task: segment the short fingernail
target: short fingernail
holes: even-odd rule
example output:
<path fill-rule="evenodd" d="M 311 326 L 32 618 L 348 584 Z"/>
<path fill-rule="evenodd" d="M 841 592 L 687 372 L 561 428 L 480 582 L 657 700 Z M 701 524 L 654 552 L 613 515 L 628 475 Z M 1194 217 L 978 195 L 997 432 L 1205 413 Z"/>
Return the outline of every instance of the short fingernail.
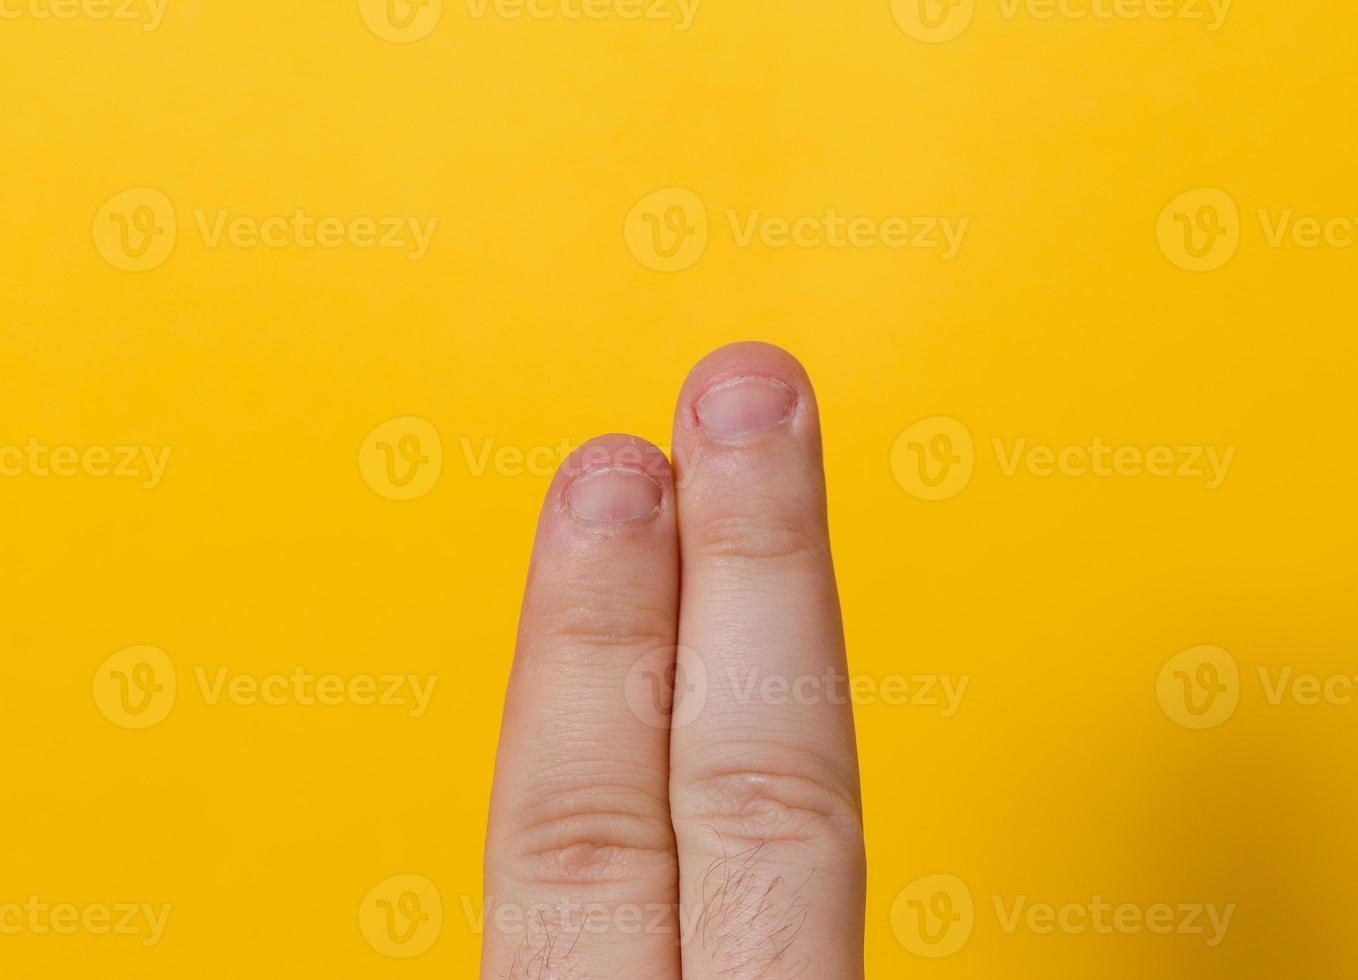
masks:
<path fill-rule="evenodd" d="M 714 437 L 728 439 L 759 432 L 780 424 L 790 416 L 794 401 L 794 393 L 789 387 L 775 380 L 761 377 L 742 377 L 723 382 L 712 389 L 697 402 L 696 411 L 700 424 Z"/>
<path fill-rule="evenodd" d="M 576 480 L 567 490 L 566 501 L 569 508 L 579 517 L 591 522 L 610 523 L 624 523 L 645 519 L 658 513 L 662 499 L 662 490 L 656 481 L 640 471 L 617 468 L 608 468 L 589 473 Z"/>

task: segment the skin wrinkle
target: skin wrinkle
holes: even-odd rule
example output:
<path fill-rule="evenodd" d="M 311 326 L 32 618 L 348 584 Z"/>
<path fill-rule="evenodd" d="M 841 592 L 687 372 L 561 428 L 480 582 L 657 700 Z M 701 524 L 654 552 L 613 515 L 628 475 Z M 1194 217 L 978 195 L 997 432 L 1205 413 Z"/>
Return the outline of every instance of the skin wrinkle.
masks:
<path fill-rule="evenodd" d="M 519 830 L 515 845 L 508 848 L 521 867 L 521 880 L 530 884 L 560 886 L 622 880 L 641 876 L 675 857 L 676 845 L 667 815 L 642 816 L 619 799 L 617 809 L 611 809 L 607 803 L 540 816 Z"/>

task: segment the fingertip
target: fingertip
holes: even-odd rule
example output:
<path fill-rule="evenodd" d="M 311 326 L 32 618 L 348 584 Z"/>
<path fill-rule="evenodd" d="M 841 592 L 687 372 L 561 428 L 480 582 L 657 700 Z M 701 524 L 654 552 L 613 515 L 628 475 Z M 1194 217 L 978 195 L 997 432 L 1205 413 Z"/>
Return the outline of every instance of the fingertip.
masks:
<path fill-rule="evenodd" d="M 575 521 L 593 525 L 616 526 L 650 522 L 672 509 L 674 481 L 672 468 L 664 452 L 648 441 L 629 434 L 613 433 L 591 438 L 570 454 L 558 472 L 549 495 L 549 510 Z"/>
<path fill-rule="evenodd" d="M 729 344 L 710 352 L 691 369 L 681 389 L 676 416 L 677 428 L 682 432 L 699 432 L 719 441 L 734 441 L 773 429 L 787 421 L 796 426 L 817 420 L 815 397 L 808 373 L 797 358 L 783 348 L 763 342 L 748 341 Z"/>

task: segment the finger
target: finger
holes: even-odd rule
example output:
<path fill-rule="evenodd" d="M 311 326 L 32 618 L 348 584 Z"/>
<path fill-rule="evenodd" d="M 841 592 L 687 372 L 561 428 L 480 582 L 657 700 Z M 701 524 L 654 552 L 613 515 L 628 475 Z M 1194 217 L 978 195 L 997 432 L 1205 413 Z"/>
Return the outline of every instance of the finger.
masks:
<path fill-rule="evenodd" d="M 487 841 L 485 934 L 481 976 L 485 980 L 551 977 L 627 977 L 642 980 L 678 980 L 676 857 L 668 804 L 668 704 L 626 697 L 673 670 L 678 580 L 674 485 L 668 461 L 656 447 L 626 436 L 605 436 L 573 453 L 552 484 L 541 514 L 523 607 L 517 651 L 506 701 Z"/>
<path fill-rule="evenodd" d="M 722 348 L 702 361 L 689 376 L 679 398 L 674 436 L 682 566 L 678 677 L 682 680 L 671 745 L 671 805 L 680 858 L 684 980 L 723 980 L 735 976 L 813 976 L 821 980 L 861 979 L 865 877 L 858 771 L 839 608 L 828 540 L 818 412 L 811 385 L 801 366 L 784 351 L 759 343 Z"/>

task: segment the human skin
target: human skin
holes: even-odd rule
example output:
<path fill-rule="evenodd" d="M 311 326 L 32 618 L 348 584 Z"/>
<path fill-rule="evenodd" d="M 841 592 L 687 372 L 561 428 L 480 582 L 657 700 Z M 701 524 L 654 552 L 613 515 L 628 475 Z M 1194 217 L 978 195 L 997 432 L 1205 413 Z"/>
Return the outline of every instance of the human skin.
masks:
<path fill-rule="evenodd" d="M 798 361 L 779 348 L 746 342 L 719 349 L 692 369 L 679 394 L 673 433 L 674 468 L 659 449 L 630 435 L 603 435 L 574 452 L 551 484 L 539 520 L 504 713 L 486 848 L 486 918 L 481 980 L 783 980 L 862 980 L 866 868 L 853 718 L 841 681 L 847 675 L 841 621 L 828 537 L 819 417 L 810 381 Z"/>

